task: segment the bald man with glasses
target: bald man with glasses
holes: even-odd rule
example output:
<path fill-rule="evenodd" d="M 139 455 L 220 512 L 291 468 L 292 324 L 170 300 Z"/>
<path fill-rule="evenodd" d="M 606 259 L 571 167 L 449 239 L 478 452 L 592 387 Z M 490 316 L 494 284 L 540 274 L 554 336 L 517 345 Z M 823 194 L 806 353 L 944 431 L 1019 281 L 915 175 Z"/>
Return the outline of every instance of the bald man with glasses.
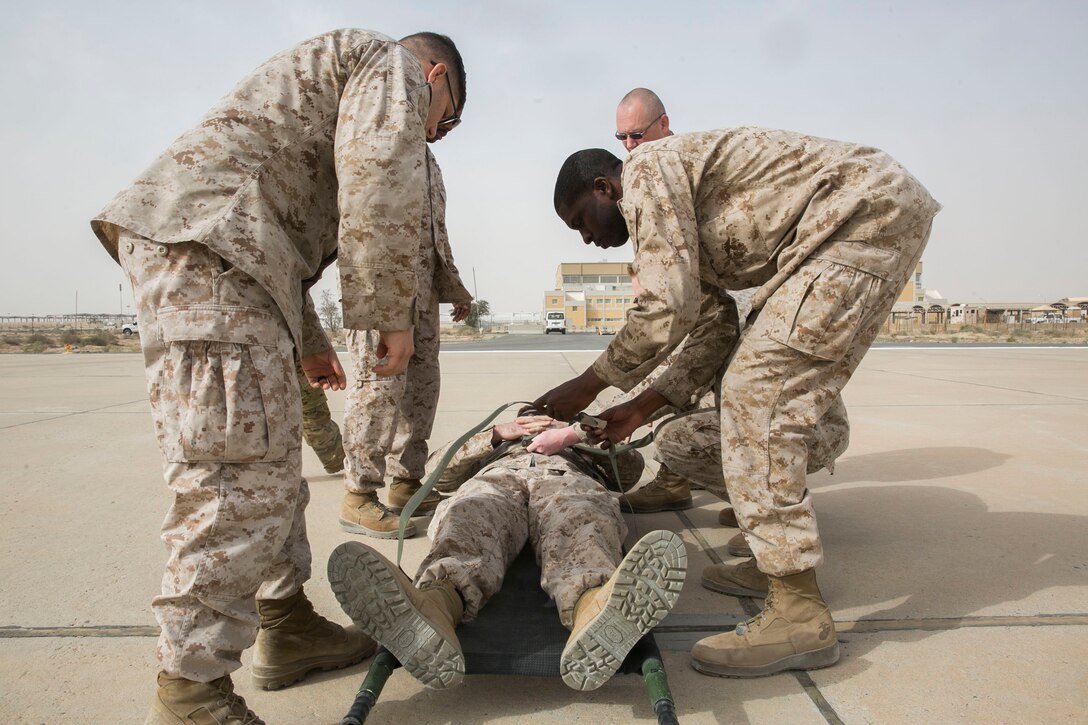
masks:
<path fill-rule="evenodd" d="M 615 136 L 629 152 L 641 144 L 672 135 L 669 125 L 669 119 L 662 102 L 655 92 L 645 88 L 635 88 L 626 94 L 620 102 L 616 111 L 616 131 Z"/>

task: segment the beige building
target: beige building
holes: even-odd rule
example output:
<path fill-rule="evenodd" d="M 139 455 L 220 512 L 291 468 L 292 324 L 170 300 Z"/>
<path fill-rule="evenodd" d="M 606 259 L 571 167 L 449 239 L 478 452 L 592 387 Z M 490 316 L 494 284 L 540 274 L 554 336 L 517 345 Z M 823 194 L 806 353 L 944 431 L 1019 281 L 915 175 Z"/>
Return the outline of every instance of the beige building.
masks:
<path fill-rule="evenodd" d="M 568 331 L 587 331 L 603 333 L 614 333 L 622 327 L 626 318 L 626 310 L 634 305 L 635 295 L 628 270 L 629 262 L 597 262 L 593 263 L 561 263 L 557 269 L 554 290 L 544 292 L 544 317 L 551 311 L 565 311 Z"/>

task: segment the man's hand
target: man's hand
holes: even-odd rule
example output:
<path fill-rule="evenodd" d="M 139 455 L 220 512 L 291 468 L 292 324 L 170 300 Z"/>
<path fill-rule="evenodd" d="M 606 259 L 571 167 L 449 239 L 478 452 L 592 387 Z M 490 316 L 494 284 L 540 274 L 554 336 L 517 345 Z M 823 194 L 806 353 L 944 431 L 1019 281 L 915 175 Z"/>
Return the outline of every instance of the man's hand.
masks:
<path fill-rule="evenodd" d="M 518 440 L 525 436 L 534 436 L 560 423 L 548 416 L 532 415 L 518 417 L 513 421 L 495 425 L 493 429 L 492 442 L 496 445 L 502 441 Z"/>
<path fill-rule="evenodd" d="M 330 349 L 320 353 L 307 356 L 301 358 L 301 365 L 311 387 L 326 390 L 344 390 L 347 383 L 346 375 L 339 361 L 335 350 Z"/>
<path fill-rule="evenodd" d="M 569 446 L 580 442 L 580 437 L 576 426 L 565 426 L 544 431 L 535 437 L 527 448 L 528 452 L 539 453 L 546 455 L 552 455 Z"/>
<path fill-rule="evenodd" d="M 451 318 L 453 322 L 461 322 L 467 317 L 471 308 L 471 303 L 454 303 L 451 314 Z"/>
<path fill-rule="evenodd" d="M 589 435 L 590 440 L 595 442 L 607 439 L 614 443 L 625 440 L 660 408 L 668 404 L 668 400 L 652 389 L 647 389 L 631 400 L 600 413 L 596 417 L 607 421 L 607 425 L 602 431 L 591 429 Z"/>
<path fill-rule="evenodd" d="M 414 336 L 413 331 L 410 327 L 408 330 L 394 331 L 379 331 L 380 341 L 376 351 L 378 359 L 387 358 L 385 363 L 374 366 L 373 373 L 381 377 L 390 377 L 398 375 L 404 372 L 411 357 L 414 353 Z"/>
<path fill-rule="evenodd" d="M 537 409 L 557 419 L 568 420 L 575 414 L 581 411 L 592 402 L 601 391 L 609 386 L 597 376 L 591 368 L 587 368 L 582 374 L 554 388 L 536 400 L 532 405 Z"/>

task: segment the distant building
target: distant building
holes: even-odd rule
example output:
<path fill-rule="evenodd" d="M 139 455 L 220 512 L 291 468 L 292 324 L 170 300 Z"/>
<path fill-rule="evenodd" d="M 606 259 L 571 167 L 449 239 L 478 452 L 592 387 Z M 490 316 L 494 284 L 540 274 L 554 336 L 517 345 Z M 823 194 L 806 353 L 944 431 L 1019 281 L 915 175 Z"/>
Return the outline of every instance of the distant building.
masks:
<path fill-rule="evenodd" d="M 544 312 L 555 310 L 565 311 L 569 331 L 592 331 L 614 333 L 622 327 L 626 318 L 626 310 L 634 305 L 635 295 L 628 270 L 629 262 L 598 262 L 594 263 L 561 263 L 557 269 L 554 290 L 544 292 Z"/>

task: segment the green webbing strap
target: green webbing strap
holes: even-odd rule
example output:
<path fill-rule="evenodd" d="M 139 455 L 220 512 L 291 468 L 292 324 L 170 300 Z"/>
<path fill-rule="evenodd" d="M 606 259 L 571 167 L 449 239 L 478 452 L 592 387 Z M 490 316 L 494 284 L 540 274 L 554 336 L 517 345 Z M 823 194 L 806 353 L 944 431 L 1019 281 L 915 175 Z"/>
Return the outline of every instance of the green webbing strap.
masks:
<path fill-rule="evenodd" d="M 439 461 L 435 468 L 405 505 L 400 515 L 398 531 L 397 566 L 400 567 L 402 555 L 405 529 L 410 518 L 424 498 L 428 496 L 456 453 L 465 442 L 491 424 L 500 414 L 513 405 L 533 405 L 525 401 L 514 401 L 502 405 L 480 423 L 461 436 L 448 446 L 447 451 Z"/>

